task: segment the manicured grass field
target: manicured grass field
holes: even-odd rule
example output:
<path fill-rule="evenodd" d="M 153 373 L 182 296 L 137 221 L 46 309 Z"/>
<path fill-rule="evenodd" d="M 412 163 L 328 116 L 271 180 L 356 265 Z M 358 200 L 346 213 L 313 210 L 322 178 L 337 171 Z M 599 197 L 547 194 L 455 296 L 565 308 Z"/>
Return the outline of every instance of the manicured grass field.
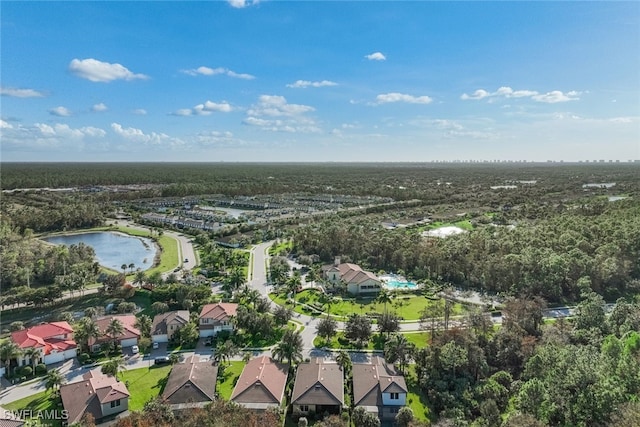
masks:
<path fill-rule="evenodd" d="M 155 367 L 153 364 L 150 369 L 146 368 L 124 371 L 119 375 L 120 381 L 125 382 L 131 395 L 129 402 L 129 410 L 142 410 L 145 403 L 151 399 L 156 397 L 161 394 L 166 384 L 172 366 Z"/>
<path fill-rule="evenodd" d="M 360 299 L 354 298 L 346 300 L 338 298 L 334 298 L 333 302 L 329 305 L 330 314 L 337 317 L 345 318 L 353 313 L 360 314 L 381 314 L 385 309 L 385 305 L 371 298 L 365 299 Z M 404 320 L 419 320 L 420 316 L 420 312 L 430 305 L 438 303 L 422 296 L 409 293 L 399 293 L 386 308 L 389 312 L 394 312 Z M 307 289 L 295 295 L 295 301 L 310 305 L 321 306 L 321 292 L 314 289 Z M 280 305 L 287 305 L 285 295 L 272 293 L 270 297 L 273 301 Z M 299 313 L 309 315 L 320 315 L 312 310 L 306 310 L 303 306 L 297 305 L 292 309 Z M 455 303 L 452 309 L 452 316 L 463 314 L 465 311 L 463 304 Z"/>
<path fill-rule="evenodd" d="M 229 400 L 231 396 L 236 383 L 246 363 L 242 361 L 231 361 L 226 367 L 222 379 L 219 374 L 219 376 L 217 381 L 216 390 L 220 398 L 225 400 Z"/>
<path fill-rule="evenodd" d="M 407 332 L 403 334 L 409 342 L 413 343 L 417 348 L 421 348 L 425 347 L 429 344 L 430 338 L 430 333 L 426 332 Z"/>
<path fill-rule="evenodd" d="M 417 382 L 415 374 L 415 365 L 410 365 L 407 374 L 405 377 L 408 389 L 407 400 L 407 404 L 412 410 L 415 418 L 424 421 L 429 421 L 429 409 L 427 399 Z"/>
<path fill-rule="evenodd" d="M 162 392 L 165 385 L 171 368 L 170 366 L 156 367 L 151 366 L 151 369 L 145 368 L 137 369 L 123 372 L 119 375 L 120 380 L 128 384 L 128 388 L 131 395 L 129 401 L 129 410 L 142 410 L 147 401 L 157 396 Z M 30 410 L 35 414 L 39 411 L 48 411 L 57 410 L 61 411 L 63 409 L 59 399 L 51 400 L 51 392 L 43 391 L 7 404 L 3 404 L 4 408 L 11 411 Z M 47 426 L 56 427 L 61 426 L 61 420 L 47 420 Z"/>
<path fill-rule="evenodd" d="M 41 411 L 48 413 L 55 413 L 53 411 L 58 411 L 57 413 L 62 414 L 62 406 L 59 398 L 52 399 L 52 391 L 44 391 L 39 393 L 23 398 L 7 404 L 3 404 L 4 410 L 13 411 L 30 410 L 34 415 Z M 60 427 L 62 424 L 62 419 L 51 419 L 47 421 L 47 426 L 56 427 Z"/>

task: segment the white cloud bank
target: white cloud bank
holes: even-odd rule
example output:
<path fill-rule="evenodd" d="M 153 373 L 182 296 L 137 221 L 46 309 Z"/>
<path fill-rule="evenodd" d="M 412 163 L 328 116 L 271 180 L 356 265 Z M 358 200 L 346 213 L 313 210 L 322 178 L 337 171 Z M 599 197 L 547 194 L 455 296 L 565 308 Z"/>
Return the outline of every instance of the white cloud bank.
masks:
<path fill-rule="evenodd" d="M 183 141 L 177 138 L 171 137 L 167 134 L 154 132 L 146 133 L 139 129 L 131 127 L 125 128 L 120 123 L 111 123 L 111 129 L 115 133 L 127 141 L 155 145 L 165 144 L 171 146 L 180 146 L 185 145 Z"/>
<path fill-rule="evenodd" d="M 178 116 L 206 115 L 208 115 L 214 112 L 223 112 L 225 113 L 233 111 L 234 109 L 228 102 L 224 101 L 220 103 L 216 103 L 209 100 L 202 104 L 199 104 L 190 109 L 180 109 L 171 114 Z"/>
<path fill-rule="evenodd" d="M 383 53 L 379 52 L 375 52 L 364 56 L 366 57 L 365 58 L 369 60 L 380 61 L 384 61 L 386 60 L 386 56 Z"/>
<path fill-rule="evenodd" d="M 291 84 L 287 84 L 286 87 L 294 88 L 321 87 L 337 86 L 338 84 L 332 81 L 325 80 L 312 82 L 312 81 L 301 80 L 297 80 L 296 82 Z"/>
<path fill-rule="evenodd" d="M 127 81 L 139 79 L 148 79 L 147 75 L 133 73 L 125 67 L 120 64 L 103 62 L 92 58 L 86 59 L 73 59 L 69 65 L 69 70 L 78 77 L 89 80 L 93 82 L 110 82 L 116 80 L 125 80 Z"/>
<path fill-rule="evenodd" d="M 545 93 L 540 93 L 536 91 L 528 90 L 514 90 L 509 87 L 500 87 L 496 92 L 489 92 L 483 89 L 479 89 L 471 94 L 464 93 L 460 98 L 463 100 L 480 100 L 486 98 L 490 100 L 496 98 L 529 98 L 534 100 L 534 101 L 546 103 L 555 103 L 579 100 L 579 95 L 583 92 L 574 91 L 570 91 L 566 93 L 557 90 Z"/>
<path fill-rule="evenodd" d="M 238 73 L 228 69 L 221 67 L 216 68 L 212 68 L 204 66 L 199 67 L 194 69 L 189 69 L 181 70 L 182 73 L 192 76 L 203 75 L 207 76 L 218 75 L 226 75 L 233 78 L 237 78 L 247 80 L 251 80 L 256 78 L 253 75 L 244 73 Z"/>
<path fill-rule="evenodd" d="M 32 89 L 23 89 L 7 87 L 0 87 L 0 94 L 3 96 L 7 96 L 21 98 L 45 97 L 45 93 Z"/>
<path fill-rule="evenodd" d="M 260 127 L 264 130 L 293 133 L 298 132 L 308 133 L 321 132 L 312 118 L 304 116 L 305 113 L 315 111 L 314 107 L 298 104 L 292 104 L 288 103 L 285 97 L 274 95 L 261 95 L 257 104 L 252 105 L 247 111 L 247 117 L 242 122 L 247 125 Z"/>
<path fill-rule="evenodd" d="M 416 96 L 394 92 L 394 93 L 379 94 L 376 98 L 376 104 L 393 103 L 401 102 L 415 104 L 429 104 L 434 100 L 428 96 Z"/>

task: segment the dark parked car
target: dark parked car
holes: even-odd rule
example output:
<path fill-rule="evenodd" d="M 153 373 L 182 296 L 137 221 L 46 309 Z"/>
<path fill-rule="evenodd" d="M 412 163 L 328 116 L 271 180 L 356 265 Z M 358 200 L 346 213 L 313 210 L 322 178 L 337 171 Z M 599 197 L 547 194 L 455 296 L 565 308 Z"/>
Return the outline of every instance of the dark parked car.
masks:
<path fill-rule="evenodd" d="M 165 356 L 161 357 L 159 357 L 155 358 L 154 363 L 157 365 L 167 364 L 171 362 L 170 361 L 169 357 Z"/>

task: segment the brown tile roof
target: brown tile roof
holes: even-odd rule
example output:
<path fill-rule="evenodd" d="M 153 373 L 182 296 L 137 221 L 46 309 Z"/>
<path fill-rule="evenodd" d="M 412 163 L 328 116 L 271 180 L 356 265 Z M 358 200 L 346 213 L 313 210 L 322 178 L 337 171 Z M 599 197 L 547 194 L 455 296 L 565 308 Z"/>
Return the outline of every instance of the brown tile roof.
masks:
<path fill-rule="evenodd" d="M 201 312 L 199 318 L 207 317 L 218 321 L 222 321 L 227 319 L 231 316 L 235 316 L 237 311 L 238 304 L 232 303 L 218 303 L 214 304 L 208 304 L 202 307 Z"/>
<path fill-rule="evenodd" d="M 103 417 L 101 409 L 101 405 L 113 401 L 126 398 L 130 396 L 125 384 L 112 377 L 102 374 L 99 368 L 88 372 L 83 375 L 83 380 L 69 384 L 61 385 L 60 392 L 63 406 L 68 412 L 69 417 L 67 421 L 70 423 L 78 422 L 86 412 L 90 412 L 96 420 Z"/>
<path fill-rule="evenodd" d="M 68 349 L 78 347 L 73 339 L 73 329 L 66 320 L 61 322 L 54 322 L 38 325 L 30 328 L 17 331 L 11 333 L 11 338 L 21 349 L 30 348 L 43 348 L 44 355 L 48 355 L 54 350 L 63 351 Z M 67 338 L 56 338 L 60 336 L 67 336 Z"/>
<path fill-rule="evenodd" d="M 179 310 L 175 311 L 171 311 L 166 313 L 158 314 L 154 316 L 151 331 L 151 335 L 162 335 L 167 334 L 168 329 L 167 325 L 172 323 L 176 323 L 182 326 L 188 323 L 190 318 L 190 314 L 188 310 Z"/>
<path fill-rule="evenodd" d="M 359 266 L 355 264 L 347 263 L 342 264 L 338 265 L 339 272 L 342 280 L 347 283 L 354 283 L 358 284 L 370 279 L 379 282 L 379 279 L 372 273 L 364 270 Z"/>
<path fill-rule="evenodd" d="M 297 370 L 292 396 L 292 404 L 333 405 L 344 405 L 344 373 L 337 363 L 327 363 L 321 358 L 316 358 L 315 361 L 299 364 Z"/>
<path fill-rule="evenodd" d="M 406 393 L 408 391 L 404 377 L 395 370 L 392 365 L 386 363 L 384 359 L 379 357 L 375 356 L 370 363 L 356 363 L 352 364 L 354 406 L 380 406 L 382 403 L 381 395 L 384 391 L 388 393 L 393 392 Z"/>
<path fill-rule="evenodd" d="M 183 363 L 174 364 L 166 384 L 162 397 L 171 404 L 192 403 L 206 401 L 213 401 L 215 398 L 215 391 L 218 367 L 208 360 L 204 361 L 200 361 L 199 356 L 195 355 Z"/>
<path fill-rule="evenodd" d="M 230 400 L 240 403 L 258 403 L 275 404 L 280 405 L 282 401 L 287 380 L 288 373 L 288 369 L 287 365 L 282 364 L 267 356 L 263 356 L 250 360 L 244 368 L 237 382 Z"/>
<path fill-rule="evenodd" d="M 124 330 L 123 334 L 117 337 L 118 342 L 119 341 L 132 338 L 140 338 L 141 334 L 139 330 L 135 326 L 136 321 L 137 319 L 135 315 L 109 315 L 98 318 L 95 321 L 102 334 L 103 335 L 96 340 L 92 338 L 89 342 L 89 346 L 97 342 L 102 342 L 111 340 L 111 337 L 106 334 L 106 330 L 110 322 L 115 318 L 119 320 L 123 325 Z"/>

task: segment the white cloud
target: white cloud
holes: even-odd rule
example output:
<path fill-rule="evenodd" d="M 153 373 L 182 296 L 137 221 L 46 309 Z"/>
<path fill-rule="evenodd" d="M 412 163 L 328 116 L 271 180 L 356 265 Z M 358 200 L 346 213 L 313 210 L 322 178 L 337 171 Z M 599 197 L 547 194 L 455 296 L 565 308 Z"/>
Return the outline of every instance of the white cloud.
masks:
<path fill-rule="evenodd" d="M 144 109 L 140 108 L 132 111 L 134 115 L 147 115 L 147 111 Z"/>
<path fill-rule="evenodd" d="M 71 116 L 71 112 L 67 108 L 62 106 L 58 106 L 49 110 L 49 113 L 52 115 L 62 117 L 67 117 Z"/>
<path fill-rule="evenodd" d="M 148 79 L 147 75 L 133 73 L 125 67 L 120 64 L 103 62 L 92 58 L 82 60 L 78 59 L 73 59 L 69 65 L 69 70 L 79 77 L 95 82 L 110 82 L 116 80 L 123 80 Z"/>
<path fill-rule="evenodd" d="M 292 84 L 288 84 L 285 86 L 292 88 L 301 88 L 314 87 L 318 87 L 337 86 L 337 83 L 330 81 L 326 80 L 311 82 L 313 81 L 298 80 L 294 83 Z"/>
<path fill-rule="evenodd" d="M 285 97 L 274 95 L 260 95 L 258 103 L 253 105 L 247 112 L 247 117 L 242 121 L 245 125 L 256 126 L 269 131 L 286 132 L 293 133 L 298 132 L 311 133 L 321 132 L 314 120 L 308 117 L 303 114 L 316 110 L 313 107 L 299 104 L 289 104 Z"/>
<path fill-rule="evenodd" d="M 578 100 L 581 92 L 575 91 L 570 91 L 565 94 L 560 91 L 553 91 L 542 94 L 536 91 L 528 90 L 514 90 L 510 87 L 503 86 L 494 92 L 489 92 L 483 89 L 478 89 L 470 95 L 466 93 L 460 96 L 462 100 L 479 100 L 487 98 L 491 101 L 496 98 L 529 98 L 538 102 L 553 103 L 564 102 Z"/>
<path fill-rule="evenodd" d="M 22 98 L 40 97 L 44 97 L 45 95 L 44 93 L 33 89 L 22 89 L 6 87 L 0 87 L 0 93 L 2 96 L 6 96 Z"/>
<path fill-rule="evenodd" d="M 13 129 L 13 126 L 9 123 L 1 119 L 0 120 L 0 129 Z"/>
<path fill-rule="evenodd" d="M 402 102 L 416 104 L 429 104 L 434 100 L 428 96 L 414 96 L 406 94 L 396 93 L 388 93 L 386 94 L 381 94 L 376 97 L 376 104 L 393 103 L 398 102 Z"/>
<path fill-rule="evenodd" d="M 201 66 L 195 69 L 189 69 L 181 70 L 182 73 L 192 76 L 203 75 L 207 76 L 220 75 L 222 74 L 230 77 L 242 79 L 249 80 L 255 79 L 255 76 L 249 74 L 243 73 L 238 73 L 228 69 L 221 67 L 216 68 L 212 68 L 204 66 Z"/>
<path fill-rule="evenodd" d="M 177 138 L 170 137 L 168 134 L 152 132 L 150 133 L 146 133 L 139 129 L 131 127 L 125 128 L 120 123 L 111 123 L 111 129 L 118 135 L 128 141 L 154 145 L 167 144 L 173 146 L 184 145 L 184 142 Z"/>
<path fill-rule="evenodd" d="M 575 91 L 571 91 L 566 94 L 558 90 L 540 94 L 532 95 L 532 99 L 539 102 L 550 103 L 555 103 L 571 101 L 575 100 L 579 100 L 578 94 L 579 93 Z"/>
<path fill-rule="evenodd" d="M 234 109 L 230 104 L 225 101 L 221 103 L 217 103 L 210 101 L 206 101 L 205 103 L 197 105 L 190 109 L 180 109 L 171 114 L 178 116 L 204 115 L 208 115 L 214 112 L 230 112 L 234 110 Z"/>
<path fill-rule="evenodd" d="M 72 128 L 68 125 L 64 124 L 55 124 L 52 126 L 47 124 L 37 123 L 34 126 L 39 130 L 41 137 L 52 138 L 65 138 L 82 139 L 85 137 L 103 137 L 107 134 L 103 129 L 92 127 Z"/>
<path fill-rule="evenodd" d="M 234 8 L 243 8 L 248 7 L 253 5 L 257 5 L 260 1 L 261 0 L 227 0 L 230 5 Z"/>
<path fill-rule="evenodd" d="M 92 111 L 97 112 L 103 112 L 108 110 L 108 107 L 103 103 L 99 103 L 92 106 Z"/>
<path fill-rule="evenodd" d="M 299 104 L 289 104 L 284 96 L 270 95 L 260 95 L 258 104 L 253 105 L 251 109 L 248 110 L 248 115 L 253 116 L 289 116 L 289 117 L 298 115 L 315 110 L 313 107 Z"/>
<path fill-rule="evenodd" d="M 384 61 L 386 60 L 386 56 L 380 52 L 374 52 L 374 53 L 366 55 L 364 57 L 370 60 L 380 61 Z"/>

